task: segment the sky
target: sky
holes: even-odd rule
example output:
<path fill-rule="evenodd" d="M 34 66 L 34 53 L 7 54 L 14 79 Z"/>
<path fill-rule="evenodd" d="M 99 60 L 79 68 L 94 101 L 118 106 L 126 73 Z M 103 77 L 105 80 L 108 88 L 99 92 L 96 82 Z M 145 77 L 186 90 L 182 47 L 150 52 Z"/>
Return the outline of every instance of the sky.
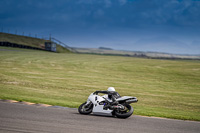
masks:
<path fill-rule="evenodd" d="M 4 32 L 14 33 L 40 37 L 48 37 L 50 33 L 51 36 L 59 40 L 72 47 L 91 48 L 106 47 L 118 50 L 139 51 L 144 51 L 161 52 L 179 54 L 200 54 L 200 0 L 0 0 L 0 30 Z"/>

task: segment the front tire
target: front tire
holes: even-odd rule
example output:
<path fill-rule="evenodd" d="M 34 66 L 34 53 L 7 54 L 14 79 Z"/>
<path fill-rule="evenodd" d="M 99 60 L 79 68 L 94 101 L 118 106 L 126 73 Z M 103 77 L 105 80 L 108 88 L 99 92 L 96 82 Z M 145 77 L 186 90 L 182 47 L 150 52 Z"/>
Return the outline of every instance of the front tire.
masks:
<path fill-rule="evenodd" d="M 125 118 L 123 119 L 130 117 L 133 113 L 134 110 L 132 106 L 128 104 L 124 105 L 126 108 L 126 110 L 115 110 L 114 114 L 119 118 Z"/>
<path fill-rule="evenodd" d="M 88 105 L 86 105 L 86 101 L 85 103 L 81 104 L 78 109 L 79 113 L 82 114 L 86 115 L 91 113 L 93 108 L 93 104 L 91 103 Z"/>

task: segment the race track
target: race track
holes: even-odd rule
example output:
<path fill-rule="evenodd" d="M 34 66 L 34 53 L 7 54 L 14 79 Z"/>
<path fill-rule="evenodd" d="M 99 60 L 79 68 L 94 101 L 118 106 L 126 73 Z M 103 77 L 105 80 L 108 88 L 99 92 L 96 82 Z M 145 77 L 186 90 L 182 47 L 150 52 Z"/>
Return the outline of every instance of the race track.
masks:
<path fill-rule="evenodd" d="M 120 119 L 116 118 L 99 116 L 91 115 L 80 115 L 76 109 L 64 108 L 44 107 L 29 105 L 25 105 L 17 103 L 9 103 L 0 101 L 0 133 L 200 133 L 200 122 L 187 121 L 167 119 L 153 118 L 137 116 L 133 116 L 127 119 Z"/>

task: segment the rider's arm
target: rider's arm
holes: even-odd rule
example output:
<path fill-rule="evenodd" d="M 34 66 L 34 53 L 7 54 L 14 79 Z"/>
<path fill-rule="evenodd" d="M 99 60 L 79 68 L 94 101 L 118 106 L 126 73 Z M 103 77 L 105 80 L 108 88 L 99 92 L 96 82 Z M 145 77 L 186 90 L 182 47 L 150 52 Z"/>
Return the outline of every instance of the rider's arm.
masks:
<path fill-rule="evenodd" d="M 116 100 L 116 98 L 114 96 L 113 94 L 111 98 L 114 103 Z"/>
<path fill-rule="evenodd" d="M 116 101 L 116 99 L 120 97 L 119 93 L 115 92 L 111 92 L 111 98 L 114 104 Z"/>

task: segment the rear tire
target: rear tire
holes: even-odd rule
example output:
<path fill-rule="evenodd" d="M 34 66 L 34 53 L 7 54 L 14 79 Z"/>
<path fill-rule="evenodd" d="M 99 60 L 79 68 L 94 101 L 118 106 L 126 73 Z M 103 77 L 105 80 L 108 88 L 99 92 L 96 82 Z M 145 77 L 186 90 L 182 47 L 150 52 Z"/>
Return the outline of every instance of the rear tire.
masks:
<path fill-rule="evenodd" d="M 82 114 L 86 115 L 91 113 L 93 108 L 93 104 L 91 102 L 91 105 L 87 105 L 86 107 L 86 102 L 82 104 L 81 104 L 78 109 L 79 113 Z M 87 108 L 87 106 L 88 106 L 88 107 Z"/>
<path fill-rule="evenodd" d="M 130 117 L 133 113 L 134 110 L 132 106 L 128 104 L 127 104 L 123 106 L 126 106 L 127 110 L 125 111 L 117 110 L 113 113 L 119 118 L 125 118 L 123 119 Z"/>

